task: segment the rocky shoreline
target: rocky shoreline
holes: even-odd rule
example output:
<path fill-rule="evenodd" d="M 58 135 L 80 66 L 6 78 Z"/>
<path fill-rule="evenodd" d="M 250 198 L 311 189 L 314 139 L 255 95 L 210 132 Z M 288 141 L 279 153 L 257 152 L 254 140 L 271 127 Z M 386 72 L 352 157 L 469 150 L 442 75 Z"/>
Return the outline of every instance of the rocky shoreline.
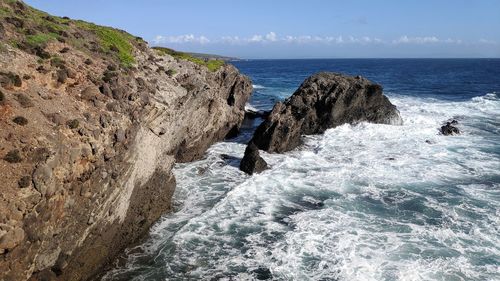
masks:
<path fill-rule="evenodd" d="M 171 170 L 175 163 L 193 161 L 202 158 L 209 146 L 226 138 L 237 136 L 244 119 L 263 119 L 247 146 L 239 169 L 251 175 L 269 168 L 259 151 L 283 153 L 302 145 L 302 136 L 322 133 L 337 126 L 365 122 L 400 126 L 403 122 L 397 109 L 383 93 L 382 87 L 362 77 L 323 72 L 307 78 L 290 98 L 276 104 L 270 113 L 245 108 L 253 89 L 249 78 L 239 73 L 235 67 L 218 60 L 204 60 L 166 48 L 149 48 L 146 42 L 123 31 L 50 15 L 34 9 L 19 1 L 0 2 L 0 8 L 7 13 L 0 14 L 0 175 L 4 179 L 0 199 L 0 280 L 88 280 L 96 277 L 128 246 L 145 236 L 150 226 L 164 214 L 172 210 L 172 197 L 177 182 Z M 439 129 L 443 135 L 460 134 L 454 119 Z"/>
<path fill-rule="evenodd" d="M 0 18 L 0 93 L 0 146 L 2 189 L 0 200 L 0 280 L 87 280 L 109 263 L 126 247 L 143 236 L 160 215 L 171 210 L 171 197 L 175 188 L 175 178 L 171 171 L 174 163 L 198 160 L 210 145 L 237 131 L 244 118 L 244 106 L 252 92 L 251 81 L 230 65 L 201 63 L 175 57 L 158 50 L 150 49 L 144 41 L 119 30 L 52 16 L 34 9 L 18 1 L 0 3 L 5 12 Z"/>
<path fill-rule="evenodd" d="M 403 122 L 397 109 L 382 92 L 382 87 L 360 76 L 353 77 L 336 73 L 322 72 L 307 78 L 291 97 L 283 102 L 278 102 L 274 107 L 271 113 L 266 116 L 264 121 L 256 130 L 247 147 L 240 166 L 241 170 L 249 174 L 261 172 L 267 168 L 266 162 L 259 154 L 259 148 L 268 152 L 281 153 L 292 150 L 301 144 L 303 135 L 319 134 L 328 129 L 347 123 L 353 124 L 365 121 L 374 123 L 396 125 L 402 125 Z"/>

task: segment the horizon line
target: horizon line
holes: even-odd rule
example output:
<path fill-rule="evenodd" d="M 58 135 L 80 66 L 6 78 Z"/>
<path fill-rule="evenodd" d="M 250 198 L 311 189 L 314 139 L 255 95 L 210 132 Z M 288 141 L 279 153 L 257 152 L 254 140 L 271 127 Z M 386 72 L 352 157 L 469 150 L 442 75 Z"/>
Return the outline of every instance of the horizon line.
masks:
<path fill-rule="evenodd" d="M 493 59 L 495 60 L 500 59 L 500 57 L 335 57 L 313 58 L 241 58 L 230 56 L 226 56 L 234 58 L 234 59 L 230 61 L 247 60 L 321 60 L 344 59 L 348 60 L 351 59 L 428 59 L 426 60 L 433 59 L 437 59 L 435 60 L 444 59 Z M 223 57 L 226 55 L 219 55 Z"/>

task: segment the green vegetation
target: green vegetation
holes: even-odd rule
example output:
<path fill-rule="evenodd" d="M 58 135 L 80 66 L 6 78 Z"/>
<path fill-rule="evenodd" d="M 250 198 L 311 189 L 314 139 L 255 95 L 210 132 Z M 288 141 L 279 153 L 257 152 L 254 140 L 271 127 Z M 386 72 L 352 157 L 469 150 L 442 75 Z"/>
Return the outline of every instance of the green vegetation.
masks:
<path fill-rule="evenodd" d="M 142 42 L 142 39 L 131 35 L 123 31 L 109 27 L 100 26 L 90 23 L 78 20 L 72 20 L 66 17 L 61 17 L 53 16 L 28 6 L 17 0 L 2 0 L 0 3 L 0 17 L 12 17 L 8 19 L 16 24 L 16 33 L 23 36 L 16 36 L 7 41 L 12 45 L 34 54 L 36 48 L 44 48 L 46 44 L 54 40 L 58 40 L 72 45 L 78 49 L 86 51 L 96 51 L 105 53 L 114 56 L 120 63 L 124 67 L 130 67 L 135 63 L 134 52 L 134 45 L 138 42 Z M 13 17 L 15 9 L 21 10 Z"/>
<path fill-rule="evenodd" d="M 174 69 L 170 69 L 165 72 L 168 76 L 170 76 L 171 77 L 176 74 L 176 71 Z"/>
<path fill-rule="evenodd" d="M 135 61 L 133 54 L 134 49 L 132 43 L 137 38 L 123 31 L 108 27 L 100 26 L 90 23 L 82 21 L 77 21 L 76 23 L 79 27 L 90 31 L 96 34 L 100 41 L 102 47 L 105 52 L 115 52 L 122 66 L 126 67 L 130 67 Z"/>
<path fill-rule="evenodd" d="M 61 69 L 65 67 L 65 63 L 66 63 L 64 60 L 57 56 L 56 56 L 52 57 L 52 58 L 50 62 L 52 66 L 59 68 L 61 68 Z"/>
<path fill-rule="evenodd" d="M 31 47 L 42 47 L 46 45 L 49 42 L 56 39 L 57 36 L 53 34 L 38 34 L 34 35 L 30 35 L 26 36 L 26 38 L 25 42 Z"/>
<path fill-rule="evenodd" d="M 70 120 L 67 122 L 67 126 L 71 129 L 75 129 L 79 127 L 79 121 L 76 119 L 72 119 L 74 120 Z"/>
<path fill-rule="evenodd" d="M 167 54 L 177 59 L 185 60 L 190 61 L 199 65 L 207 67 L 210 71 L 214 72 L 218 70 L 219 68 L 225 64 L 225 62 L 221 60 L 205 60 L 198 58 L 195 57 L 187 53 L 177 51 L 169 48 L 159 47 L 154 47 L 152 48 L 156 50 L 162 54 Z"/>
<path fill-rule="evenodd" d="M 211 71 L 214 72 L 218 70 L 219 68 L 225 64 L 225 62 L 221 60 L 208 60 L 206 63 L 207 68 Z"/>

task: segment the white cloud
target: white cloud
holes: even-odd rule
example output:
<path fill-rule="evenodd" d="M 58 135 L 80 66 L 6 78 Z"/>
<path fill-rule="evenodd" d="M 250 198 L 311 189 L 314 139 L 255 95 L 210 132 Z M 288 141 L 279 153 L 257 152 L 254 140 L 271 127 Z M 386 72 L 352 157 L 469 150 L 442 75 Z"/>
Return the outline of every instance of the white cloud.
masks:
<path fill-rule="evenodd" d="M 392 41 L 393 44 L 432 44 L 439 43 L 458 44 L 462 44 L 462 40 L 458 39 L 446 38 L 448 39 L 441 39 L 435 36 L 415 37 L 409 37 L 405 35 L 397 39 Z"/>
<path fill-rule="evenodd" d="M 491 45 L 497 44 L 497 42 L 495 41 L 482 38 L 478 41 L 478 42 L 482 44 L 486 44 Z"/>
<path fill-rule="evenodd" d="M 207 37 L 203 36 L 198 37 L 192 34 L 185 34 L 187 35 L 171 36 L 163 36 L 159 35 L 155 37 L 154 42 L 157 44 L 172 43 L 176 44 L 187 43 L 191 43 L 206 44 L 210 43 L 210 41 Z"/>
<path fill-rule="evenodd" d="M 252 36 L 249 40 L 246 41 L 253 42 L 263 42 L 264 40 L 262 35 L 256 35 Z"/>
<path fill-rule="evenodd" d="M 276 33 L 272 32 L 271 32 L 269 33 L 268 33 L 265 37 L 267 41 L 273 42 L 277 41 L 277 37 Z"/>
<path fill-rule="evenodd" d="M 411 37 L 405 35 L 393 40 L 385 40 L 375 37 L 364 36 L 360 37 L 350 36 L 320 36 L 304 35 L 294 36 L 290 35 L 280 36 L 274 32 L 270 32 L 266 34 L 256 34 L 250 37 L 228 36 L 224 36 L 217 39 L 210 39 L 203 35 L 197 36 L 190 34 L 175 36 L 158 36 L 153 40 L 157 44 L 181 44 L 185 43 L 204 44 L 231 44 L 235 45 L 254 44 L 272 43 L 291 44 L 327 44 L 331 45 L 352 44 L 362 44 L 360 45 L 372 44 L 435 44 L 439 43 L 444 44 L 461 44 L 463 40 L 457 39 L 441 39 L 435 36 Z M 483 39 L 479 43 L 484 43 L 495 44 L 495 42 Z"/>

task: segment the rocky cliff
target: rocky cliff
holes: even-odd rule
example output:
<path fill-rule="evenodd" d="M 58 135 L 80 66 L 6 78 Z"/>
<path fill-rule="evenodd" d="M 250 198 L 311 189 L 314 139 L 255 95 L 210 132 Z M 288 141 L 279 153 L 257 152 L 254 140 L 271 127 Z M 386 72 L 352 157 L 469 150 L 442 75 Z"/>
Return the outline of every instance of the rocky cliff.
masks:
<path fill-rule="evenodd" d="M 251 141 L 259 148 L 266 151 L 279 153 L 291 150 L 301 144 L 301 136 L 322 133 L 326 130 L 347 123 L 356 123 L 365 121 L 374 123 L 398 125 L 403 123 L 397 109 L 383 93 L 381 86 L 359 76 L 354 77 L 335 73 L 323 72 L 308 77 L 291 97 L 285 101 L 277 103 L 268 117 L 257 129 Z"/>
<path fill-rule="evenodd" d="M 250 81 L 230 65 L 217 62 L 206 62 L 149 48 L 143 40 L 119 30 L 46 14 L 15 0 L 0 0 L 0 159 L 0 280 L 86 280 L 95 274 L 127 246 L 145 234 L 152 223 L 171 208 L 171 197 L 175 187 L 175 179 L 171 170 L 176 161 L 190 161 L 200 158 L 209 145 L 238 130 L 244 116 L 244 106 L 252 91 Z"/>

